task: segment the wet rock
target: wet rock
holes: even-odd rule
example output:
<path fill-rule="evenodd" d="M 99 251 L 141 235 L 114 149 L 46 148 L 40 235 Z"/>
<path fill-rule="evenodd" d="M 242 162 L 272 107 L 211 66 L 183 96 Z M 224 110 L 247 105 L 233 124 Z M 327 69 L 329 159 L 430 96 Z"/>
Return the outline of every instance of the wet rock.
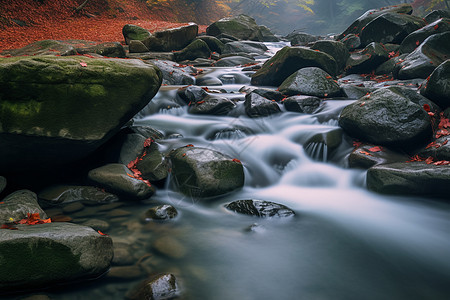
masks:
<path fill-rule="evenodd" d="M 408 163 L 396 163 L 376 166 L 369 169 L 367 173 L 367 185 L 370 190 L 380 193 L 389 194 L 414 195 L 421 195 L 441 197 L 447 199 L 450 192 L 450 169 L 447 165 L 442 166 L 438 166 L 424 162 L 410 162 Z"/>
<path fill-rule="evenodd" d="M 280 108 L 276 102 L 263 97 L 256 93 L 251 93 L 246 95 L 244 105 L 246 114 L 250 117 L 258 117 L 269 116 L 269 115 L 281 112 Z"/>
<path fill-rule="evenodd" d="M 107 278 L 121 280 L 128 280 L 137 279 L 143 276 L 145 274 L 139 266 L 115 266 L 110 269 L 107 275 Z"/>
<path fill-rule="evenodd" d="M 190 65 L 197 68 L 198 67 L 211 67 L 216 60 L 215 59 L 203 58 L 197 58 L 193 60 L 187 60 L 179 62 L 186 65 Z"/>
<path fill-rule="evenodd" d="M 244 175 L 242 163 L 219 152 L 205 148 L 185 146 L 177 149 L 171 152 L 169 156 L 172 163 L 172 168 L 173 182 L 181 192 L 188 196 L 199 197 L 211 197 L 221 195 L 233 191 L 242 187 L 244 183 Z"/>
<path fill-rule="evenodd" d="M 38 41 L 30 44 L 24 47 L 17 49 L 3 51 L 1 55 L 21 56 L 50 55 L 54 55 L 67 56 L 76 55 L 77 52 L 74 46 L 70 44 L 55 40 L 41 40 L 43 41 Z"/>
<path fill-rule="evenodd" d="M 410 53 L 414 51 L 425 39 L 434 34 L 441 33 L 448 31 L 450 31 L 450 18 L 443 18 L 435 21 L 409 34 L 402 42 L 399 49 L 400 53 Z"/>
<path fill-rule="evenodd" d="M 450 60 L 446 60 L 446 61 L 439 65 L 431 74 L 429 78 L 422 86 L 420 93 L 424 96 L 428 98 L 433 101 L 443 109 L 450 107 Z"/>
<path fill-rule="evenodd" d="M 125 217 L 131 215 L 131 212 L 127 210 L 121 209 L 115 209 L 113 210 L 112 210 L 105 215 L 109 218 Z"/>
<path fill-rule="evenodd" d="M 83 203 L 98 204 L 108 203 L 118 201 L 118 197 L 114 194 L 108 193 L 96 187 L 90 186 L 57 185 L 49 187 L 43 190 L 38 194 L 39 202 L 47 207 L 50 206 L 62 205 L 78 201 L 82 201 Z"/>
<path fill-rule="evenodd" d="M 401 55 L 393 57 L 381 64 L 376 68 L 375 73 L 376 75 L 391 74 L 398 64 L 405 60 L 405 59 L 408 54 L 401 54 Z"/>
<path fill-rule="evenodd" d="M 124 37 L 126 44 L 131 44 L 129 43 L 133 40 L 142 41 L 151 36 L 151 33 L 147 30 L 139 26 L 130 24 L 126 24 L 122 29 L 122 33 Z"/>
<path fill-rule="evenodd" d="M 197 39 L 200 39 L 206 43 L 211 51 L 221 54 L 223 50 L 224 46 L 224 44 L 218 39 L 216 37 L 204 35 L 205 36 L 198 36 Z"/>
<path fill-rule="evenodd" d="M 376 165 L 387 164 L 397 162 L 405 162 L 409 160 L 409 156 L 391 150 L 385 147 L 381 147 L 373 145 L 362 145 L 353 151 L 348 157 L 348 164 L 350 168 L 358 168 L 367 169 Z"/>
<path fill-rule="evenodd" d="M 225 205 L 227 209 L 238 213 L 243 214 L 260 217 L 290 217 L 295 215 L 295 212 L 291 209 L 281 204 L 273 202 L 261 200 L 237 200 Z"/>
<path fill-rule="evenodd" d="M 132 58 L 146 60 L 160 60 L 173 61 L 174 57 L 173 52 L 152 52 L 134 53 L 130 53 L 130 52 L 126 54 L 128 58 Z"/>
<path fill-rule="evenodd" d="M 127 165 L 138 157 L 140 157 L 144 150 L 144 145 L 147 139 L 146 137 L 139 133 L 128 133 L 130 134 L 125 134 L 121 137 L 116 137 L 115 143 L 120 144 L 117 146 L 118 150 L 112 148 L 114 147 L 108 147 L 111 151 L 111 159 L 110 161 L 119 163 Z M 116 156 L 118 152 L 118 158 L 113 157 Z"/>
<path fill-rule="evenodd" d="M 98 219 L 91 219 L 79 224 L 81 225 L 90 227 L 97 231 L 99 230 L 103 232 L 105 232 L 110 228 L 110 224 L 106 221 Z"/>
<path fill-rule="evenodd" d="M 285 47 L 279 51 L 270 59 L 265 62 L 261 69 L 258 70 L 252 77 L 251 84 L 259 86 L 278 86 L 288 77 L 293 73 L 302 68 L 311 67 L 317 67 L 322 69 L 333 76 L 337 73 L 337 68 L 336 61 L 328 54 L 303 47 Z"/>
<path fill-rule="evenodd" d="M 239 39 L 244 40 L 259 41 L 263 41 L 263 37 L 261 33 L 259 28 L 254 19 L 246 15 L 241 14 L 235 17 L 224 18 L 217 21 L 208 26 L 206 29 L 207 36 L 208 35 L 214 36 L 219 38 L 222 34 L 230 35 Z"/>
<path fill-rule="evenodd" d="M 176 97 L 176 101 L 182 105 L 188 105 L 193 102 L 195 102 L 202 101 L 206 96 L 207 98 L 208 94 L 205 89 L 195 85 L 190 85 L 188 86 L 182 87 L 177 90 Z"/>
<path fill-rule="evenodd" d="M 222 81 L 216 77 L 208 76 L 204 76 L 200 77 L 197 77 L 196 80 L 196 85 L 201 86 L 219 86 L 223 85 Z"/>
<path fill-rule="evenodd" d="M 341 95 L 341 91 L 339 86 L 328 73 L 317 67 L 306 67 L 308 68 L 303 68 L 290 75 L 279 87 L 280 92 L 285 95 L 296 95 L 300 94 L 321 97 L 333 97 Z"/>
<path fill-rule="evenodd" d="M 347 36 L 343 37 L 340 41 L 345 45 L 348 50 L 353 50 L 358 48 L 361 46 L 361 42 L 359 36 L 357 36 L 354 34 L 348 34 Z"/>
<path fill-rule="evenodd" d="M 51 284 L 65 283 L 75 280 L 96 278 L 108 270 L 113 256 L 112 241 L 110 237 L 101 235 L 91 228 L 69 223 L 50 223 L 38 225 L 17 225 L 19 230 L 0 230 L 0 290 L 21 290 L 35 288 L 46 288 Z"/>
<path fill-rule="evenodd" d="M 427 14 L 424 18 L 424 20 L 428 23 L 432 23 L 442 18 L 450 18 L 450 12 L 449 10 L 439 9 L 438 10 L 434 10 Z"/>
<path fill-rule="evenodd" d="M 175 218 L 178 214 L 176 208 L 171 205 L 158 205 L 160 206 L 153 207 L 147 210 L 144 215 L 144 218 L 146 221 L 151 219 L 162 220 L 170 219 Z"/>
<path fill-rule="evenodd" d="M 419 156 L 425 158 L 432 157 L 437 161 L 443 160 L 446 161 L 450 161 L 450 136 L 443 136 L 436 139 L 431 143 L 427 145 L 424 149 L 420 150 L 418 153 Z"/>
<path fill-rule="evenodd" d="M 345 44 L 339 41 L 327 40 L 319 40 L 312 45 L 310 49 L 321 51 L 328 54 L 334 58 L 337 64 L 338 70 L 342 70 L 345 68 L 347 60 L 351 56 Z"/>
<path fill-rule="evenodd" d="M 370 21 L 362 30 L 360 35 L 361 43 L 364 45 L 374 42 L 381 43 L 391 43 L 400 44 L 407 35 L 425 26 L 425 21 L 421 18 L 414 16 L 405 14 L 401 14 L 393 12 L 387 12 Z"/>
<path fill-rule="evenodd" d="M 280 92 L 276 90 L 268 88 L 263 88 L 249 87 L 245 87 L 245 86 L 239 90 L 240 92 L 251 93 L 255 93 L 267 99 L 271 100 L 275 100 L 276 102 L 280 102 L 284 97 L 284 95 Z"/>
<path fill-rule="evenodd" d="M 266 231 L 266 228 L 264 226 L 257 223 L 255 223 L 249 226 L 250 227 L 245 228 L 245 231 L 250 232 L 258 233 L 262 233 Z"/>
<path fill-rule="evenodd" d="M 200 101 L 192 102 L 187 111 L 191 114 L 198 114 L 219 115 L 225 115 L 229 113 L 235 106 L 234 102 L 227 98 L 216 95 L 208 95 Z"/>
<path fill-rule="evenodd" d="M 136 162 L 135 166 L 141 173 L 141 177 L 152 182 L 156 182 L 167 178 L 168 174 L 168 166 L 162 154 L 159 150 L 158 144 L 153 141 L 150 145 L 145 148 L 145 154 L 141 155 Z"/>
<path fill-rule="evenodd" d="M 228 56 L 230 57 L 226 57 L 222 58 L 214 63 L 214 66 L 219 67 L 228 67 L 242 65 L 250 64 L 255 63 L 255 60 L 253 59 L 241 56 Z"/>
<path fill-rule="evenodd" d="M 268 27 L 264 25 L 260 25 L 259 28 L 260 34 L 261 32 L 262 40 L 260 41 L 267 42 L 279 42 L 280 40 L 279 38 L 274 35 Z"/>
<path fill-rule="evenodd" d="M 236 42 L 232 42 L 225 44 L 223 51 L 224 54 L 229 54 L 244 53 L 262 55 L 268 50 L 264 43 L 251 41 L 234 41 Z"/>
<path fill-rule="evenodd" d="M 137 286 L 127 293 L 126 299 L 133 300 L 149 299 L 160 300 L 167 299 L 167 300 L 176 298 L 181 294 L 178 284 L 177 280 L 175 276 L 171 274 L 161 274 L 152 277 L 142 282 Z"/>
<path fill-rule="evenodd" d="M 0 193 L 3 192 L 3 191 L 6 187 L 7 183 L 7 179 L 5 177 L 1 176 L 0 177 Z"/>
<path fill-rule="evenodd" d="M 76 44 L 76 49 L 77 53 L 81 55 L 86 54 L 95 54 L 100 55 L 104 57 L 121 58 L 125 58 L 126 56 L 125 50 L 123 46 L 118 42 L 108 42 L 97 44 L 94 42 L 84 41 L 80 41 L 76 40 L 70 42 Z M 81 42 L 82 43 L 88 43 L 84 46 L 77 45 Z M 89 43 L 94 43 L 94 45 L 89 45 Z"/>
<path fill-rule="evenodd" d="M 381 64 L 389 59 L 389 52 L 379 43 L 373 42 L 366 46 L 363 50 L 351 53 L 351 54 L 346 67 L 347 73 L 370 73 L 376 69 Z"/>
<path fill-rule="evenodd" d="M 407 56 L 404 61 L 397 65 L 393 72 L 394 76 L 399 79 L 426 78 L 434 71 L 434 69 L 450 57 L 450 32 L 446 32 L 432 35 L 427 38 L 411 53 Z"/>
<path fill-rule="evenodd" d="M 296 112 L 310 114 L 314 113 L 320 106 L 322 102 L 323 101 L 319 98 L 314 96 L 306 96 L 299 95 L 295 96 L 292 96 L 285 99 L 284 99 L 283 103 L 286 110 Z"/>
<path fill-rule="evenodd" d="M 169 236 L 165 236 L 157 239 L 153 242 L 152 246 L 155 250 L 164 255 L 168 257 L 178 259 L 183 258 L 186 254 L 186 250 L 184 246 L 177 240 Z"/>
<path fill-rule="evenodd" d="M 118 195 L 128 198 L 137 199 L 146 199 L 152 196 L 155 192 L 155 188 L 140 180 L 133 177 L 134 173 L 124 165 L 120 164 L 109 164 L 89 171 L 88 175 L 88 179 L 101 187 L 113 192 Z"/>
<path fill-rule="evenodd" d="M 236 73 L 228 73 L 220 75 L 219 78 L 222 82 L 224 84 L 249 84 L 251 79 L 246 75 L 243 74 L 239 72 L 234 72 Z"/>
<path fill-rule="evenodd" d="M 180 50 L 184 48 L 190 44 L 196 37 L 198 33 L 198 25 L 194 23 L 190 23 L 187 25 L 175 28 L 155 32 L 150 36 L 143 40 L 142 41 L 147 48 L 151 51 L 167 51 Z"/>
<path fill-rule="evenodd" d="M 131 40 L 129 43 L 129 52 L 132 53 L 142 53 L 149 52 L 149 50 L 141 41 L 135 40 Z"/>
<path fill-rule="evenodd" d="M 337 38 L 340 40 L 349 35 L 349 34 L 353 34 L 357 36 L 360 36 L 363 29 L 368 24 L 375 19 L 381 15 L 387 13 L 410 14 L 414 11 L 410 4 L 401 4 L 399 5 L 390 6 L 377 9 L 372 9 L 367 11 L 357 19 L 341 34 Z"/>
<path fill-rule="evenodd" d="M 344 108 L 339 118 L 339 124 L 350 136 L 378 145 L 384 145 L 404 149 L 411 149 L 427 142 L 432 136 L 430 117 L 422 106 L 413 102 L 400 92 L 387 89 L 379 89 Z"/>
<path fill-rule="evenodd" d="M 305 141 L 303 145 L 306 154 L 313 159 L 317 161 L 326 161 L 330 160 L 342 142 L 342 129 L 338 128 L 332 128 L 319 133 L 315 134 Z"/>
<path fill-rule="evenodd" d="M 146 105 L 156 93 L 160 86 L 162 77 L 160 71 L 153 65 L 139 60 L 95 59 L 79 56 L 64 57 L 38 56 L 33 57 L 20 57 L 0 58 L 0 96 L 2 100 L 0 140 L 0 170 L 27 170 L 44 165 L 49 169 L 77 161 L 89 155 L 119 131 L 122 126 Z M 62 118 L 61 115 L 70 115 L 70 118 Z M 29 145 L 34 145 L 31 152 Z M 23 114 L 24 109 L 28 114 Z"/>
<path fill-rule="evenodd" d="M 127 244 L 123 243 L 114 243 L 114 257 L 112 261 L 113 266 L 114 265 L 123 266 L 131 265 L 135 264 L 136 260 L 132 254 L 133 252 L 132 248 Z"/>
<path fill-rule="evenodd" d="M 347 98 L 352 99 L 358 99 L 373 91 L 375 89 L 362 86 L 357 86 L 353 84 L 341 84 L 340 87 L 343 93 Z"/>
<path fill-rule="evenodd" d="M 0 212 L 0 224 L 10 223 L 12 222 L 19 221 L 27 217 L 28 214 L 39 213 L 41 219 L 46 219 L 47 215 L 38 204 L 36 195 L 34 192 L 27 190 L 19 190 L 12 193 L 5 197 L 2 201 Z"/>
<path fill-rule="evenodd" d="M 293 46 L 303 46 L 316 41 L 320 38 L 319 37 L 303 32 L 298 30 L 294 30 L 293 32 L 284 37 L 286 39 L 291 42 L 292 47 Z"/>
<path fill-rule="evenodd" d="M 193 60 L 199 58 L 203 58 L 207 59 L 207 58 L 211 57 L 211 51 L 207 44 L 207 43 L 202 40 L 198 39 L 196 39 L 187 46 L 181 50 L 177 52 L 174 52 L 174 57 L 175 61 Z"/>
<path fill-rule="evenodd" d="M 156 65 L 162 71 L 163 79 L 162 83 L 169 85 L 189 85 L 195 83 L 195 79 L 193 75 L 190 75 L 197 72 L 197 69 L 190 66 L 182 66 L 177 63 L 171 61 L 165 60 L 152 60 L 152 63 Z"/>

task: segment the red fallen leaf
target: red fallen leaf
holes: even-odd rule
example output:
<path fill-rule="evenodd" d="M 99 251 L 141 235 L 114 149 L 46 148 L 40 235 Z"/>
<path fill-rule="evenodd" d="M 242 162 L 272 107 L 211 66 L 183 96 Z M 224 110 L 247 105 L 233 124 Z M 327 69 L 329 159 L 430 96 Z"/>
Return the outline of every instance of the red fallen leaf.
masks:
<path fill-rule="evenodd" d="M 433 162 L 433 157 L 429 156 L 431 157 L 428 157 L 425 161 L 425 163 L 430 164 L 434 163 Z"/>
<path fill-rule="evenodd" d="M 433 28 L 435 30 L 437 30 L 439 26 L 437 23 Z"/>
<path fill-rule="evenodd" d="M 366 151 L 362 150 L 360 151 L 359 152 L 359 153 L 369 156 L 373 156 L 373 155 Z"/>
<path fill-rule="evenodd" d="M 154 141 L 152 138 L 147 138 L 144 143 L 144 146 L 145 148 L 150 146 Z"/>
<path fill-rule="evenodd" d="M 80 65 L 83 67 L 87 67 L 87 62 L 86 64 L 83 60 L 81 63 L 80 61 Z"/>
<path fill-rule="evenodd" d="M 186 153 L 184 153 L 183 152 L 182 157 L 185 157 L 186 155 Z"/>
<path fill-rule="evenodd" d="M 237 163 L 241 163 L 241 161 L 239 159 L 233 158 L 232 161 Z"/>
<path fill-rule="evenodd" d="M 0 202 L 0 204 L 4 204 L 4 202 Z"/>
<path fill-rule="evenodd" d="M 101 235 L 103 236 L 107 236 L 109 235 L 102 232 L 100 230 L 96 231 Z"/>
<path fill-rule="evenodd" d="M 358 141 L 353 141 L 353 147 L 357 148 L 361 146 L 362 144 L 362 142 Z"/>
<path fill-rule="evenodd" d="M 328 75 L 324 78 L 329 79 L 333 78 L 332 77 Z"/>
<path fill-rule="evenodd" d="M 194 145 L 193 144 L 189 144 L 184 147 L 194 147 Z"/>
<path fill-rule="evenodd" d="M 205 103 L 205 101 L 204 100 L 196 102 L 197 106 L 198 105 Z"/>
<path fill-rule="evenodd" d="M 449 165 L 450 163 L 450 161 L 442 160 L 441 161 L 437 161 L 432 164 L 437 166 L 440 165 Z"/>
<path fill-rule="evenodd" d="M 372 152 L 378 152 L 382 151 L 382 147 L 378 146 L 375 146 L 369 149 L 368 150 Z"/>
<path fill-rule="evenodd" d="M 38 213 L 31 213 L 33 214 L 27 213 L 27 218 L 25 218 L 17 222 L 19 224 L 35 225 L 38 224 L 51 223 L 51 219 L 50 218 L 46 219 L 40 219 L 40 214 Z"/>
<path fill-rule="evenodd" d="M 19 229 L 15 227 L 12 225 L 8 224 L 5 224 L 1 225 L 0 229 L 6 229 L 13 230 L 17 230 Z"/>
<path fill-rule="evenodd" d="M 441 116 L 440 122 L 438 126 L 440 128 L 450 128 L 450 121 L 449 119 L 444 117 L 442 113 Z"/>
<path fill-rule="evenodd" d="M 416 44 L 417 46 L 421 43 L 417 40 L 415 44 Z"/>
<path fill-rule="evenodd" d="M 440 145 L 442 146 L 447 144 L 448 142 L 448 140 L 446 140 Z"/>
<path fill-rule="evenodd" d="M 418 155 L 414 155 L 414 156 L 410 158 L 412 159 L 406 162 L 424 161 L 424 158 L 423 158 Z"/>
<path fill-rule="evenodd" d="M 430 112 L 431 109 L 429 105 L 428 104 L 424 104 L 423 107 L 426 112 Z"/>
<path fill-rule="evenodd" d="M 326 93 L 325 92 L 324 97 L 327 97 L 328 95 L 328 93 Z"/>
<path fill-rule="evenodd" d="M 435 137 L 436 139 L 441 137 L 444 136 L 450 135 L 450 131 L 449 131 L 445 129 L 440 129 L 442 130 L 437 131 Z"/>
<path fill-rule="evenodd" d="M 365 102 L 362 102 L 360 105 L 360 107 L 364 106 L 365 104 Z"/>

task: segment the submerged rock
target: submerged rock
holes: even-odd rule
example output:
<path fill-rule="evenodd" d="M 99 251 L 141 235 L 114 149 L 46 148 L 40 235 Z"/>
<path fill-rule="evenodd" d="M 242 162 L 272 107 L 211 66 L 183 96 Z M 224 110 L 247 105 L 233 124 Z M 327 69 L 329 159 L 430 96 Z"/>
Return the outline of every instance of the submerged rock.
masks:
<path fill-rule="evenodd" d="M 10 194 L 1 201 L 2 202 L 0 212 L 0 224 L 9 223 L 19 221 L 27 217 L 28 213 L 29 214 L 39 213 L 41 219 L 46 219 L 47 217 L 46 213 L 42 209 L 39 205 L 37 201 L 37 197 L 35 193 L 28 190 L 20 190 L 14 192 Z"/>
<path fill-rule="evenodd" d="M 174 299 L 178 297 L 181 292 L 178 286 L 177 280 L 175 276 L 171 274 L 161 274 L 152 277 L 143 281 L 137 286 L 127 293 L 126 299 L 133 300 L 140 300 L 144 299 L 155 300 L 165 300 Z"/>
<path fill-rule="evenodd" d="M 0 230 L 0 290 L 4 291 L 46 288 L 50 285 L 59 284 L 82 279 L 84 280 L 97 278 L 108 270 L 113 256 L 112 241 L 109 236 L 101 235 L 92 228 L 68 223 L 49 223 L 38 225 L 17 225 L 18 230 Z"/>
<path fill-rule="evenodd" d="M 158 205 L 160 206 L 153 207 L 147 210 L 144 215 L 144 219 L 147 221 L 149 219 L 163 220 L 175 218 L 178 214 L 178 212 L 174 206 L 170 205 Z"/>
<path fill-rule="evenodd" d="M 244 183 L 244 174 L 241 162 L 216 151 L 204 148 L 185 146 L 172 151 L 169 155 L 172 165 L 172 172 L 174 183 L 180 191 L 186 195 L 194 197 L 211 197 L 221 195 L 233 191 L 242 187 Z"/>
<path fill-rule="evenodd" d="M 47 206 L 51 206 L 62 205 L 74 202 L 79 201 L 85 202 L 93 204 L 100 204 L 113 202 L 118 201 L 118 197 L 114 194 L 108 193 L 96 187 L 90 186 L 61 185 L 60 185 L 49 187 L 39 192 L 38 197 L 40 203 Z"/>
<path fill-rule="evenodd" d="M 261 200 L 237 200 L 225 205 L 225 208 L 238 213 L 243 214 L 260 217 L 290 217 L 295 215 L 294 211 L 284 205 L 273 202 Z"/>

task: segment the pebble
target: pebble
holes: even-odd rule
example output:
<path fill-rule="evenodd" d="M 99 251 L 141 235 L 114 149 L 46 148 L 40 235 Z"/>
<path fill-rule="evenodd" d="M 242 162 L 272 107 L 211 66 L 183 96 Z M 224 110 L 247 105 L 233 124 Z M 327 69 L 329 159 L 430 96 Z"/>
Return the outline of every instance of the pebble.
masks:
<path fill-rule="evenodd" d="M 172 237 L 166 236 L 167 237 L 162 237 L 157 239 L 153 244 L 153 248 L 162 254 L 171 258 L 174 258 L 179 259 L 185 256 L 186 254 L 186 250 L 184 246 L 178 241 Z"/>

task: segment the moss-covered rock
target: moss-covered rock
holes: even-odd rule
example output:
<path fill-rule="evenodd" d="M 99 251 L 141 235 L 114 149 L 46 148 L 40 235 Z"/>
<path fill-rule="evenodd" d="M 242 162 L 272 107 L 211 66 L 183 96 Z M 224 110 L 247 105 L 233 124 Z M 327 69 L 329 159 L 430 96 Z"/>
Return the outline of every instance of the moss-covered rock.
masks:
<path fill-rule="evenodd" d="M 143 40 L 142 41 L 147 48 L 151 51 L 167 51 L 180 50 L 184 48 L 195 39 L 198 33 L 198 25 L 194 23 L 189 23 L 188 25 L 182 26 L 175 28 L 155 32 L 150 36 Z"/>
<path fill-rule="evenodd" d="M 337 64 L 338 70 L 340 71 L 345 68 L 347 60 L 350 56 L 349 51 L 344 43 L 339 41 L 327 40 L 321 40 L 314 43 L 311 47 L 311 49 L 321 51 L 328 54 L 334 58 Z"/>
<path fill-rule="evenodd" d="M 221 195 L 233 191 L 242 187 L 244 183 L 244 175 L 242 163 L 216 151 L 199 147 L 191 147 L 185 146 L 172 151 L 169 156 L 172 163 L 172 173 L 174 182 L 178 189 L 186 195 L 194 197 L 211 197 Z"/>
<path fill-rule="evenodd" d="M 0 230 L 0 290 L 5 291 L 42 288 L 46 288 L 50 285 L 65 283 L 76 280 L 83 280 L 96 278 L 108 270 L 113 256 L 112 241 L 110 237 L 100 234 L 89 227 L 82 226 L 69 223 L 49 223 L 38 225 L 17 225 L 19 230 Z"/>
<path fill-rule="evenodd" d="M 83 158 L 96 149 L 113 135 L 128 121 L 149 102 L 156 93 L 161 83 L 162 78 L 160 70 L 152 64 L 137 60 L 95 59 L 84 57 L 69 57 L 38 56 L 34 57 L 20 57 L 0 58 L 0 168 L 28 168 L 34 164 L 57 166 Z"/>
<path fill-rule="evenodd" d="M 207 43 L 200 39 L 196 39 L 187 46 L 181 50 L 177 52 L 174 52 L 174 57 L 175 61 L 194 60 L 197 58 L 209 58 L 211 55 L 211 51 L 208 46 Z"/>
<path fill-rule="evenodd" d="M 204 35 L 205 36 L 198 36 L 197 39 L 201 39 L 202 40 L 207 44 L 211 51 L 221 54 L 223 50 L 224 44 L 218 39 L 216 37 Z"/>
<path fill-rule="evenodd" d="M 234 17 L 224 18 L 217 21 L 208 26 L 206 30 L 206 34 L 213 36 L 219 36 L 224 34 L 229 35 L 244 40 L 263 41 L 263 37 L 261 33 L 259 28 L 254 19 L 246 15 L 241 15 Z"/>
<path fill-rule="evenodd" d="M 122 29 L 122 33 L 124 37 L 126 44 L 129 44 L 131 40 L 135 40 L 142 41 L 151 36 L 151 34 L 148 30 L 136 25 L 130 24 L 126 24 Z"/>
<path fill-rule="evenodd" d="M 337 65 L 335 59 L 328 54 L 310 49 L 305 47 L 285 47 L 279 51 L 270 59 L 265 62 L 261 69 L 258 70 L 252 77 L 251 84 L 256 85 L 279 86 L 286 78 L 299 69 L 309 67 L 317 67 L 322 69 L 334 77 L 337 72 Z"/>

